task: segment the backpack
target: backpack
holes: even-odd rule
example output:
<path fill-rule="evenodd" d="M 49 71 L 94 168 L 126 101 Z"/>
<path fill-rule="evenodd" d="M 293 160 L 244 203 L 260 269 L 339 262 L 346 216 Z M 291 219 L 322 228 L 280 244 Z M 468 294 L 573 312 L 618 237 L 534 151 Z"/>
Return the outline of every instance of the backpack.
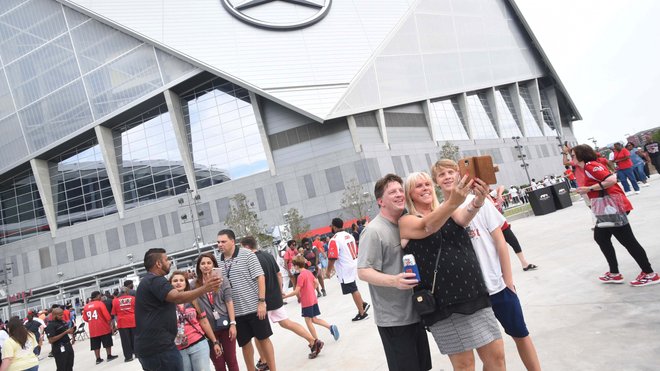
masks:
<path fill-rule="evenodd" d="M 29 320 L 31 321 L 26 322 L 25 326 L 28 330 L 34 334 L 36 340 L 38 341 L 40 338 L 40 334 L 39 330 L 41 325 L 40 323 L 34 320 Z"/>

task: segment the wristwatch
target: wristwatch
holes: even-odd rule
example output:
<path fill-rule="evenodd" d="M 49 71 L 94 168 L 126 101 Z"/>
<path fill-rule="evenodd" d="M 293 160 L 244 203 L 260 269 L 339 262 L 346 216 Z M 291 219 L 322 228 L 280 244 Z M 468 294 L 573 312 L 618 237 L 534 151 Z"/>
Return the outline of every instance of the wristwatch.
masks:
<path fill-rule="evenodd" d="M 215 345 L 220 345 L 219 340 L 218 342 L 217 340 L 212 343 Z"/>
<path fill-rule="evenodd" d="M 266 301 L 266 299 L 264 298 L 258 298 L 258 302 L 261 303 L 265 303 Z"/>

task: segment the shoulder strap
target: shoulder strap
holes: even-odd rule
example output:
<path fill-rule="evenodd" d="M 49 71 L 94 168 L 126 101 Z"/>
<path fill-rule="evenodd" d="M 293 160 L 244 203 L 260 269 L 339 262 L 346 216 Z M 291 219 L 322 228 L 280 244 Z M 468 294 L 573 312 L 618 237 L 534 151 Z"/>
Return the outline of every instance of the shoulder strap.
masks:
<path fill-rule="evenodd" d="M 435 285 L 438 268 L 439 259 L 441 251 L 442 241 L 442 232 L 440 232 L 440 245 L 439 245 L 434 268 L 434 273 L 431 291 L 432 294 L 434 294 Z"/>

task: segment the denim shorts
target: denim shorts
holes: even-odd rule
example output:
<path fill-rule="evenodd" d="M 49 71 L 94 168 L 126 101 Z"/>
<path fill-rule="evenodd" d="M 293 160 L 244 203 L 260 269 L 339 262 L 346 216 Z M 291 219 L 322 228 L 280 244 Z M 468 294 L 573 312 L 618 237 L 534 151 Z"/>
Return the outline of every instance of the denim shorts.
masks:
<path fill-rule="evenodd" d="M 493 312 L 507 334 L 513 337 L 520 338 L 528 336 L 529 332 L 526 326 L 522 309 L 517 295 L 507 287 L 499 292 L 490 296 Z"/>

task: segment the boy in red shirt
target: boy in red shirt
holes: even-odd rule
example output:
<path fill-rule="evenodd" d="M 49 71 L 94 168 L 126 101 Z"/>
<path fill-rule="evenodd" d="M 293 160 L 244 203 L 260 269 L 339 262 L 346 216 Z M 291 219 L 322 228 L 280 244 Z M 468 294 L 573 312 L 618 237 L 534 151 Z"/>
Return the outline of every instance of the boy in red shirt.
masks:
<path fill-rule="evenodd" d="M 569 181 L 571 188 L 577 188 L 576 178 L 570 166 L 566 165 L 565 168 L 564 174 Z"/>
<path fill-rule="evenodd" d="M 98 290 L 91 293 L 91 300 L 83 309 L 82 317 L 84 321 L 89 324 L 90 342 L 90 346 L 96 356 L 96 364 L 100 364 L 104 361 L 100 356 L 100 348 L 102 344 L 106 351 L 107 357 L 107 361 L 112 361 L 118 357 L 111 354 L 111 347 L 113 346 L 112 331 L 110 324 L 111 317 L 105 305 L 101 300 L 101 294 Z"/>
<path fill-rule="evenodd" d="M 299 295 L 302 311 L 302 315 L 310 332 L 314 339 L 318 339 L 314 324 L 327 328 L 337 341 L 339 337 L 339 332 L 336 325 L 331 325 L 318 317 L 320 314 L 316 292 L 315 291 L 319 284 L 318 281 L 310 271 L 306 269 L 306 259 L 302 256 L 296 256 L 293 260 L 294 269 L 299 273 L 295 290 L 283 296 L 285 298 Z"/>
<path fill-rule="evenodd" d="M 121 295 L 113 299 L 112 311 L 111 314 L 116 316 L 117 320 L 117 327 L 119 331 L 125 360 L 124 362 L 129 362 L 133 360 L 134 346 L 134 333 L 136 325 L 135 320 L 135 297 L 130 294 L 130 290 L 128 286 L 133 282 L 129 280 L 126 280 L 122 289 L 123 291 Z"/>

